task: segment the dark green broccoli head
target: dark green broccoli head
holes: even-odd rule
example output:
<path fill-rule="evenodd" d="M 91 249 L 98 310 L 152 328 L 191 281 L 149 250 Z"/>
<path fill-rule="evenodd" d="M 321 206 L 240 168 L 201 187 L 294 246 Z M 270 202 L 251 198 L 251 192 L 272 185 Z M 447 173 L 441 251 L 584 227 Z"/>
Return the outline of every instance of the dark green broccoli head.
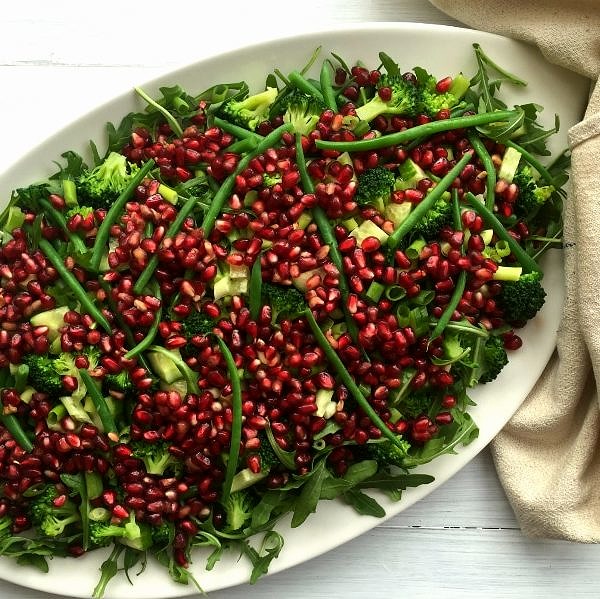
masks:
<path fill-rule="evenodd" d="M 304 311 L 307 306 L 304 296 L 299 290 L 292 286 L 287 286 L 268 283 L 262 283 L 262 293 L 265 304 L 270 305 L 272 310 L 272 317 L 275 322 L 280 316 L 294 317 Z"/>
<path fill-rule="evenodd" d="M 48 537 L 55 537 L 63 534 L 66 527 L 72 524 L 80 522 L 79 508 L 74 502 L 68 499 L 58 507 L 54 505 L 54 500 L 58 497 L 58 493 L 54 485 L 48 485 L 43 491 L 32 499 L 29 505 L 29 516 L 32 523 L 41 534 Z"/>
<path fill-rule="evenodd" d="M 386 101 L 383 100 L 378 92 L 370 101 L 356 109 L 356 113 L 359 118 L 364 121 L 371 121 L 380 115 L 385 114 L 414 116 L 418 112 L 419 96 L 419 92 L 416 86 L 411 82 L 404 79 L 400 76 L 383 75 L 378 82 L 378 91 L 382 88 L 389 88 L 391 91 L 390 99 Z"/>
<path fill-rule="evenodd" d="M 124 370 L 116 374 L 107 374 L 103 380 L 103 385 L 107 393 L 111 390 L 119 393 L 123 393 L 127 398 L 132 398 L 136 395 L 137 391 L 128 371 Z"/>
<path fill-rule="evenodd" d="M 197 335 L 203 336 L 212 333 L 217 322 L 216 319 L 209 316 L 204 312 L 194 311 L 182 321 L 184 335 L 189 339 Z"/>
<path fill-rule="evenodd" d="M 276 98 L 278 92 L 276 88 L 269 87 L 263 92 L 248 97 L 243 100 L 232 98 L 224 102 L 219 109 L 219 115 L 226 120 L 238 126 L 254 131 L 260 123 L 268 119 L 269 110 Z"/>
<path fill-rule="evenodd" d="M 402 438 L 400 442 L 401 447 L 388 440 L 380 442 L 367 443 L 365 447 L 366 453 L 371 459 L 376 460 L 382 466 L 386 466 L 393 465 L 399 467 L 403 467 L 404 461 L 410 448 L 410 444 Z"/>
<path fill-rule="evenodd" d="M 327 107 L 324 104 L 314 97 L 294 88 L 290 93 L 286 94 L 281 103 L 280 108 L 283 112 L 283 119 L 284 123 L 292 123 L 294 132 L 307 135 L 315 129 L 321 115 Z"/>
<path fill-rule="evenodd" d="M 105 161 L 90 171 L 85 171 L 76 181 L 77 194 L 79 203 L 96 209 L 103 209 L 108 210 L 128 184 L 132 174 L 138 168 L 134 166 L 128 166 L 125 156 L 111 151 Z"/>
<path fill-rule="evenodd" d="M 395 178 L 391 171 L 381 166 L 365 170 L 359 175 L 357 189 L 354 199 L 360 207 L 369 206 L 373 206 L 382 211 L 383 206 L 389 199 L 394 186 Z"/>
<path fill-rule="evenodd" d="M 530 167 L 527 165 L 518 170 L 513 179 L 519 190 L 519 194 L 513 206 L 517 216 L 528 216 L 537 212 L 551 196 L 554 191 L 554 186 L 538 186 L 534 178 Z"/>
<path fill-rule="evenodd" d="M 397 406 L 397 408 L 404 418 L 415 418 L 424 414 L 427 414 L 434 400 L 431 393 L 426 389 L 422 390 L 416 391 L 411 391 L 405 395 Z"/>
<path fill-rule="evenodd" d="M 260 447 L 258 453 L 260 460 L 262 471 L 267 471 L 281 463 L 274 450 L 264 430 L 259 432 L 258 437 L 260 440 Z"/>
<path fill-rule="evenodd" d="M 29 367 L 29 374 L 28 376 L 30 384 L 36 389 L 47 394 L 50 398 L 55 399 L 66 394 L 62 385 L 62 375 L 56 370 L 56 358 L 53 358 L 46 354 L 41 355 L 37 354 L 24 354 L 22 357 L 22 362 Z"/>
<path fill-rule="evenodd" d="M 151 531 L 152 545 L 159 549 L 168 546 L 173 540 L 175 533 L 174 523 L 170 522 L 162 522 L 161 524 L 151 527 Z"/>
<path fill-rule="evenodd" d="M 90 522 L 89 529 L 89 542 L 90 546 L 95 548 L 109 545 L 115 541 L 115 539 L 120 539 L 123 543 L 133 547 L 141 549 L 142 547 L 137 545 L 147 544 L 146 542 L 142 543 L 143 532 L 132 515 L 129 519 L 120 524 L 116 525 L 109 522 Z"/>
<path fill-rule="evenodd" d="M 437 88 L 437 80 L 423 69 L 417 67 L 415 70 L 418 80 L 419 102 L 419 111 L 431 116 L 435 116 L 441 110 L 445 110 L 450 109 L 457 104 L 470 87 L 470 81 L 461 74 L 457 75 L 452 81 L 451 85 L 447 91 L 440 93 Z"/>
<path fill-rule="evenodd" d="M 495 380 L 500 372 L 508 362 L 507 354 L 501 337 L 497 336 L 492 336 L 487 339 L 483 349 L 482 356 L 483 363 L 480 367 L 483 371 L 479 379 L 479 383 L 486 383 Z"/>
<path fill-rule="evenodd" d="M 434 204 L 416 224 L 413 229 L 413 233 L 421 236 L 426 240 L 431 240 L 437 238 L 443 227 L 452 223 L 452 207 L 450 203 L 443 198 L 439 198 Z"/>
<path fill-rule="evenodd" d="M 139 440 L 130 442 L 130 446 L 133 451 L 133 457 L 142 460 L 148 473 L 161 476 L 169 469 L 177 471 L 181 468 L 181 463 L 169 450 L 169 443 L 165 441 L 160 441 L 153 443 L 149 443 Z"/>
<path fill-rule="evenodd" d="M 517 281 L 506 281 L 502 282 L 502 288 L 499 294 L 495 298 L 500 308 L 503 310 L 505 319 L 509 322 L 520 322 L 532 319 L 542 307 L 544 305 L 546 293 L 541 284 L 542 274 L 535 271 L 530 273 L 522 274 Z"/>

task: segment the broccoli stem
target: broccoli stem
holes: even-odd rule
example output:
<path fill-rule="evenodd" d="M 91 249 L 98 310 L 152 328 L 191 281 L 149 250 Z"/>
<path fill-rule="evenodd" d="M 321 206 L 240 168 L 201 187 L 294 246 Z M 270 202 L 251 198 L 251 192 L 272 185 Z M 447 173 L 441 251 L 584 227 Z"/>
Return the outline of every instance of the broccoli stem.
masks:
<path fill-rule="evenodd" d="M 215 116 L 213 120 L 213 124 L 222 130 L 232 135 L 241 140 L 254 140 L 259 143 L 264 137 L 254 132 L 229 122 L 217 116 Z"/>
<path fill-rule="evenodd" d="M 250 279 L 249 294 L 249 308 L 251 317 L 253 320 L 257 320 L 261 306 L 262 284 L 262 272 L 260 254 L 256 259 L 252 267 Z"/>
<path fill-rule="evenodd" d="M 321 90 L 325 104 L 335 113 L 338 109 L 335 94 L 332 85 L 331 74 L 328 61 L 324 61 L 321 66 L 320 77 Z"/>
<path fill-rule="evenodd" d="M 468 138 L 472 146 L 475 150 L 483 165 L 487 175 L 486 182 L 486 199 L 485 204 L 488 209 L 492 210 L 494 206 L 495 198 L 496 174 L 496 170 L 490 155 L 481 139 L 474 131 L 468 134 Z"/>
<path fill-rule="evenodd" d="M 128 359 L 135 357 L 147 349 L 152 344 L 157 333 L 162 316 L 162 301 L 161 304 L 155 315 L 154 320 L 145 337 L 141 341 L 125 354 L 125 358 Z M 156 285 L 153 293 L 157 299 L 161 300 L 160 286 Z"/>
<path fill-rule="evenodd" d="M 231 401 L 232 417 L 230 447 L 225 479 L 223 483 L 221 495 L 221 502 L 230 496 L 232 482 L 237 469 L 240 448 L 242 428 L 242 400 L 240 379 L 233 355 L 222 338 L 216 335 L 215 337 L 226 364 L 232 388 L 232 397 Z"/>
<path fill-rule="evenodd" d="M 47 218 L 49 216 L 56 226 L 58 226 L 65 234 L 73 245 L 75 251 L 79 254 L 85 254 L 88 250 L 82 238 L 68 229 L 67 223 L 62 213 L 55 209 L 50 202 L 44 199 L 39 199 L 40 206 L 44 208 L 44 214 Z"/>
<path fill-rule="evenodd" d="M 472 158 L 474 152 L 470 151 L 465 153 L 461 159 L 456 164 L 409 214 L 408 216 L 390 236 L 387 241 L 388 248 L 393 251 L 397 248 L 401 240 L 412 230 L 414 226 L 426 213 L 450 186 L 466 165 Z"/>
<path fill-rule="evenodd" d="M 233 173 L 226 178 L 213 198 L 210 207 L 204 216 L 201 227 L 204 231 L 205 238 L 208 238 L 212 230 L 217 217 L 221 213 L 224 203 L 229 197 L 234 188 L 236 177 L 247 168 L 250 162 L 256 157 L 275 145 L 280 139 L 283 134 L 292 130 L 293 124 L 285 124 L 272 131 L 271 133 L 261 140 L 254 150 L 248 153 L 245 157 L 241 159 Z"/>
<path fill-rule="evenodd" d="M 13 438 L 22 449 L 28 453 L 29 453 L 34 449 L 31 441 L 24 431 L 19 421 L 15 415 L 11 414 L 2 414 L 0 417 L 0 421 L 5 428 L 9 431 Z"/>
<path fill-rule="evenodd" d="M 134 191 L 155 164 L 154 160 L 150 159 L 140 168 L 130 180 L 128 185 L 121 193 L 106 215 L 98 230 L 92 251 L 92 256 L 90 262 L 93 269 L 98 270 L 110 234 L 110 230 L 117 218 L 121 213 L 125 205 Z"/>
<path fill-rule="evenodd" d="M 198 202 L 198 197 L 191 196 L 186 201 L 174 220 L 166 231 L 165 238 L 174 237 L 179 231 L 188 215 L 192 212 Z M 135 294 L 141 294 L 150 281 L 158 264 L 158 256 L 154 254 L 140 275 L 133 288 Z"/>
<path fill-rule="evenodd" d="M 430 335 L 430 342 L 441 335 L 450 321 L 455 310 L 463 294 L 465 288 L 467 275 L 465 270 L 460 272 L 460 273 L 452 295 L 437 323 Z"/>
<path fill-rule="evenodd" d="M 164 116 L 171 128 L 174 133 L 179 137 L 183 137 L 183 131 L 179 123 L 171 113 L 164 107 L 159 104 L 154 100 L 139 87 L 135 87 L 134 89 L 137 94 L 146 101 L 149 105 L 153 107 L 160 112 Z"/>
<path fill-rule="evenodd" d="M 353 318 L 348 309 L 349 286 L 345 274 L 341 254 L 329 220 L 325 213 L 319 205 L 312 208 L 312 214 L 325 244 L 329 246 L 329 256 L 339 272 L 339 279 L 338 286 L 342 299 L 342 305 L 348 332 L 351 336 L 354 343 L 358 343 L 358 328 Z M 296 160 L 302 184 L 305 192 L 310 193 L 314 193 L 314 186 L 308 173 L 304 153 L 302 147 L 301 135 L 296 132 Z"/>
<path fill-rule="evenodd" d="M 86 387 L 88 394 L 93 402 L 104 429 L 104 432 L 111 436 L 111 433 L 117 436 L 117 430 L 116 425 L 105 399 L 97 387 L 93 379 L 87 369 L 79 369 L 80 376 Z"/>
<path fill-rule="evenodd" d="M 541 272 L 541 269 L 534 259 L 530 257 L 527 253 L 507 231 L 495 215 L 482 204 L 471 192 L 467 192 L 463 197 L 467 202 L 483 220 L 486 226 L 493 229 L 494 232 L 499 238 L 507 243 L 511 251 L 523 268 L 524 273 L 533 272 Z"/>
<path fill-rule="evenodd" d="M 318 100 L 323 103 L 325 103 L 325 100 L 320 90 L 319 90 L 306 79 L 302 74 L 297 71 L 292 71 L 288 76 L 289 82 L 295 87 L 301 91 L 316 98 Z"/>
<path fill-rule="evenodd" d="M 383 436 L 387 438 L 398 447 L 402 448 L 400 441 L 401 437 L 396 436 L 383 421 L 362 393 L 354 380 L 335 351 L 331 346 L 327 339 L 319 327 L 310 309 L 305 309 L 304 314 L 315 337 L 318 344 L 323 350 L 328 360 L 336 371 L 341 381 L 347 388 L 365 414 L 381 432 Z"/>
<path fill-rule="evenodd" d="M 48 240 L 42 238 L 39 242 L 39 246 L 46 256 L 56 269 L 59 275 L 70 289 L 80 303 L 82 310 L 90 315 L 106 332 L 111 333 L 111 325 L 101 312 L 90 299 L 82 286 L 72 273 L 66 268 L 62 259 Z"/>
<path fill-rule="evenodd" d="M 511 147 L 520 152 L 522 156 L 540 175 L 548 185 L 554 185 L 554 179 L 551 174 L 545 166 L 528 151 L 521 146 L 511 140 L 507 140 L 505 143 L 506 146 Z"/>
<path fill-rule="evenodd" d="M 478 126 L 507 120 L 515 117 L 517 111 L 506 110 L 502 111 L 489 112 L 472 115 L 434 121 L 398 132 L 366 140 L 336 142 L 324 140 L 315 140 L 317 148 L 323 150 L 334 150 L 342 152 L 346 151 L 350 152 L 369 151 L 406 143 L 421 137 L 427 137 L 445 131 Z"/>

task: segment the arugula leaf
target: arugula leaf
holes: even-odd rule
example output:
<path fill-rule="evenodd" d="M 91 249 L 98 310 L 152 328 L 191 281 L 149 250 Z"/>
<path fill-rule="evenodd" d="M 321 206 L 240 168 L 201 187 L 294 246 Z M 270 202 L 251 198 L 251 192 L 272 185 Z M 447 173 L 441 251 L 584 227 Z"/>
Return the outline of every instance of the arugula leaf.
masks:
<path fill-rule="evenodd" d="M 43 556 L 38 554 L 32 553 L 25 553 L 20 556 L 16 560 L 19 565 L 29 565 L 34 567 L 44 573 L 48 573 L 49 569 L 47 559 Z"/>
<path fill-rule="evenodd" d="M 356 512 L 362 515 L 366 515 L 380 518 L 385 516 L 386 513 L 383 507 L 373 498 L 357 489 L 350 489 L 341 496 L 343 500 L 354 508 Z"/>
<path fill-rule="evenodd" d="M 205 569 L 211 571 L 217 562 L 219 561 L 223 553 L 225 547 L 217 537 L 210 533 L 205 531 L 199 531 L 194 537 L 192 541 L 192 547 L 213 547 L 214 549 L 208 557 Z"/>
<path fill-rule="evenodd" d="M 108 558 L 103 562 L 100 568 L 101 576 L 99 581 L 94 589 L 92 597 L 95 599 L 99 599 L 103 597 L 107 585 L 111 579 L 115 577 L 118 571 L 118 558 L 125 548 L 125 546 L 116 544 Z"/>
<path fill-rule="evenodd" d="M 107 148 L 105 158 L 112 152 L 120 152 L 127 143 L 129 142 L 134 122 L 134 113 L 129 113 L 124 117 L 116 128 L 112 123 L 108 122 L 106 125 L 107 139 L 108 137 Z"/>
<path fill-rule="evenodd" d="M 292 528 L 298 527 L 305 521 L 310 514 L 315 512 L 321 494 L 323 483 L 327 475 L 325 467 L 325 460 L 321 459 L 313 468 L 308 479 L 303 485 L 299 496 L 294 506 L 294 511 L 291 524 Z"/>
<path fill-rule="evenodd" d="M 388 55 L 384 52 L 379 52 L 379 56 L 380 60 L 388 75 L 393 76 L 401 76 L 399 65 Z"/>
<path fill-rule="evenodd" d="M 76 152 L 70 150 L 61 154 L 61 157 L 66 160 L 66 165 L 64 166 L 57 162 L 55 162 L 60 169 L 50 177 L 50 180 L 77 179 L 87 167 L 82 157 Z"/>
<path fill-rule="evenodd" d="M 277 558 L 283 547 L 284 543 L 283 537 L 275 531 L 268 531 L 263 538 L 259 551 L 255 549 L 246 541 L 242 541 L 241 545 L 242 551 L 250 560 L 253 566 L 249 584 L 254 584 L 260 577 L 268 572 L 269 565 L 273 559 Z"/>
<path fill-rule="evenodd" d="M 374 489 L 379 489 L 388 491 L 395 490 L 404 490 L 409 487 L 416 487 L 424 484 L 428 484 L 434 481 L 434 477 L 426 474 L 408 474 L 406 473 L 397 475 L 385 473 L 380 473 L 359 484 L 357 488 Z"/>

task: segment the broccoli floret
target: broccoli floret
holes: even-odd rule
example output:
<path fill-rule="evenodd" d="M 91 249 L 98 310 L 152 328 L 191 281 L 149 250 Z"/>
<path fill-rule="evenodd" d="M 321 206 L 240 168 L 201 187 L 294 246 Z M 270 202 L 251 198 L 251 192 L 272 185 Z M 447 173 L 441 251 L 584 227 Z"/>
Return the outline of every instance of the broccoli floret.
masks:
<path fill-rule="evenodd" d="M 122 393 L 127 397 L 130 397 L 136 393 L 136 388 L 132 381 L 128 371 L 122 371 L 116 374 L 108 374 L 103 378 L 103 383 L 107 391 L 112 390 Z"/>
<path fill-rule="evenodd" d="M 261 471 L 268 471 L 273 467 L 281 463 L 274 450 L 264 430 L 259 432 L 258 437 L 260 440 L 260 446 L 258 451 L 258 455 L 260 459 Z"/>
<path fill-rule="evenodd" d="M 234 124 L 248 129 L 254 131 L 260 123 L 268 118 L 269 109 L 277 97 L 278 91 L 276 88 L 268 87 L 265 91 L 248 97 L 243 100 L 237 100 L 232 98 L 224 102 L 219 110 L 220 116 Z"/>
<path fill-rule="evenodd" d="M 227 528 L 231 533 L 243 529 L 250 520 L 252 516 L 252 512 L 255 505 L 255 501 L 250 491 L 246 490 L 242 490 L 230 493 L 223 505 L 225 512 Z"/>
<path fill-rule="evenodd" d="M 419 110 L 430 116 L 435 116 L 441 109 L 450 109 L 456 105 L 469 88 L 470 82 L 461 74 L 456 76 L 447 92 L 439 93 L 436 88 L 437 83 L 435 78 L 422 69 L 414 69 L 418 73 L 419 85 L 418 85 L 420 97 L 419 102 Z"/>
<path fill-rule="evenodd" d="M 483 371 L 479 379 L 479 383 L 486 383 L 495 380 L 508 361 L 507 353 L 502 340 L 500 336 L 490 336 L 486 341 L 483 350 L 482 361 L 483 359 Z"/>
<path fill-rule="evenodd" d="M 86 171 L 77 179 L 76 184 L 79 203 L 97 209 L 109 209 L 127 185 L 133 172 L 138 168 L 132 165 L 128 168 L 125 156 L 111 151 L 105 161 L 90 171 Z"/>
<path fill-rule="evenodd" d="M 142 548 L 146 543 L 143 537 L 142 530 L 135 520 L 133 512 L 128 520 L 122 524 L 116 525 L 109 522 L 91 522 L 89 528 L 89 542 L 91 547 L 100 547 L 109 545 L 118 539 L 125 544 L 135 548 Z"/>
<path fill-rule="evenodd" d="M 394 186 L 395 178 L 391 171 L 381 166 L 365 170 L 359 176 L 357 190 L 354 199 L 360 207 L 369 206 L 375 206 L 380 212 L 384 210 L 384 205 L 389 199 Z"/>
<path fill-rule="evenodd" d="M 381 114 L 398 114 L 410 116 L 415 115 L 418 109 L 419 92 L 416 86 L 411 82 L 406 80 L 399 76 L 393 76 L 385 75 L 380 78 L 377 86 L 378 90 L 376 94 L 370 101 L 356 109 L 356 113 L 359 118 L 364 121 L 371 121 Z M 390 100 L 384 101 L 379 92 L 383 88 L 389 88 L 391 92 Z"/>
<path fill-rule="evenodd" d="M 81 215 L 84 219 L 94 215 L 94 210 L 93 208 L 89 206 L 76 206 L 67 211 L 64 218 L 68 221 L 72 217 L 76 215 Z"/>
<path fill-rule="evenodd" d="M 62 534 L 67 526 L 71 524 L 80 522 L 79 508 L 74 502 L 68 499 L 58 507 L 53 503 L 59 495 L 54 485 L 48 485 L 43 491 L 32 500 L 29 506 L 29 515 L 32 523 L 38 530 L 42 534 L 49 537 L 55 537 Z"/>
<path fill-rule="evenodd" d="M 326 108 L 324 104 L 314 97 L 294 88 L 283 100 L 281 106 L 283 110 L 283 119 L 284 123 L 292 123 L 294 132 L 304 135 L 308 135 L 315 129 L 321 115 Z"/>
<path fill-rule="evenodd" d="M 537 212 L 552 195 L 555 190 L 553 186 L 538 186 L 536 181 L 533 176 L 530 166 L 525 166 L 518 170 L 513 179 L 513 183 L 517 185 L 519 192 L 517 199 L 513 205 L 515 212 L 518 216 L 528 216 Z"/>
<path fill-rule="evenodd" d="M 522 274 L 517 281 L 503 281 L 500 293 L 495 298 L 500 308 L 503 310 L 505 319 L 510 322 L 520 322 L 532 319 L 542 307 L 544 305 L 546 293 L 541 284 L 542 274 L 535 271 L 530 273 Z"/>
<path fill-rule="evenodd" d="M 292 317 L 302 312 L 306 307 L 306 302 L 303 294 L 293 286 L 286 286 L 267 283 L 263 283 L 262 288 L 262 292 L 265 303 L 271 306 L 273 321 L 276 321 L 280 315 L 284 315 Z"/>
<path fill-rule="evenodd" d="M 418 236 L 422 236 L 426 240 L 431 240 L 437 238 L 442 228 L 452 222 L 452 207 L 450 203 L 443 198 L 439 198 L 434 204 L 416 224 L 412 231 Z"/>
<path fill-rule="evenodd" d="M 203 336 L 212 333 L 217 321 L 203 312 L 194 311 L 182 321 L 183 331 L 185 335 L 188 339 L 197 335 Z"/>
<path fill-rule="evenodd" d="M 149 474 L 162 476 L 168 468 L 179 470 L 181 465 L 180 461 L 172 454 L 169 451 L 169 444 L 165 441 L 161 441 L 154 443 L 149 443 L 142 441 L 132 441 L 130 445 L 133 452 L 133 457 L 137 458 L 143 461 L 147 472 Z"/>
<path fill-rule="evenodd" d="M 62 353 L 55 358 L 51 357 L 47 354 L 24 354 L 21 361 L 29 367 L 29 381 L 34 388 L 47 394 L 52 398 L 56 398 L 67 395 L 62 385 L 62 377 L 67 375 L 74 376 L 79 382 L 79 372 L 75 365 L 73 355 L 66 353 Z M 77 391 L 71 395 L 81 397 L 86 391 L 80 383 Z"/>
<path fill-rule="evenodd" d="M 405 459 L 410 448 L 410 444 L 405 439 L 400 439 L 400 447 L 388 440 L 380 442 L 367 443 L 365 446 L 366 454 L 372 459 L 376 460 L 381 466 L 392 465 L 402 467 Z"/>
<path fill-rule="evenodd" d="M 171 543 L 174 537 L 175 532 L 173 522 L 162 522 L 160 525 L 152 526 L 151 531 L 152 545 L 157 548 L 161 548 L 165 547 Z"/>
<path fill-rule="evenodd" d="M 430 393 L 425 390 L 421 391 L 410 391 L 402 400 L 398 405 L 398 409 L 401 413 L 403 417 L 410 418 L 414 418 L 427 413 L 433 402 L 433 399 Z"/>

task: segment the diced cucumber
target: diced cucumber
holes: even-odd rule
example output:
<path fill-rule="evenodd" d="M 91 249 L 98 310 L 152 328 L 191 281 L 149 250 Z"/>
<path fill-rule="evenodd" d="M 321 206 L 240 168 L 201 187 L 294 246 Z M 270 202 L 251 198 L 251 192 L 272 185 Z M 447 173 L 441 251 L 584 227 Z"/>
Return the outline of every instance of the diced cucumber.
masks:
<path fill-rule="evenodd" d="M 232 278 L 230 275 L 226 275 L 215 282 L 213 289 L 214 297 L 215 301 L 224 297 L 244 294 L 248 292 L 248 278 Z"/>
<path fill-rule="evenodd" d="M 359 226 L 357 221 L 353 218 L 348 218 L 342 221 L 342 225 L 350 232 L 357 228 Z"/>
<path fill-rule="evenodd" d="M 369 237 L 374 237 L 378 239 L 382 245 L 386 243 L 389 235 L 374 223 L 369 220 L 365 220 L 355 229 L 349 235 L 356 238 L 359 247 L 365 239 Z"/>
<path fill-rule="evenodd" d="M 328 419 L 334 415 L 336 411 L 336 402 L 332 400 L 334 394 L 334 390 L 319 389 L 316 394 L 315 403 L 317 407 L 316 416 Z"/>
<path fill-rule="evenodd" d="M 393 223 L 395 227 L 398 227 L 408 216 L 412 209 L 412 202 L 404 202 L 400 204 L 394 203 L 392 202 L 386 206 L 384 213 L 385 218 Z"/>
<path fill-rule="evenodd" d="M 298 228 L 304 230 L 312 221 L 312 217 L 310 213 L 308 212 L 303 212 L 300 216 L 296 223 Z M 264 247 L 264 243 L 263 241 L 263 245 Z"/>
<path fill-rule="evenodd" d="M 30 321 L 33 327 L 44 326 L 48 326 L 48 337 L 51 342 L 59 336 L 59 329 L 65 326 L 64 317 L 69 310 L 69 308 L 65 306 L 61 306 L 53 309 L 38 313 L 31 317 Z"/>
<path fill-rule="evenodd" d="M 249 270 L 248 266 L 242 265 L 240 266 L 230 265 L 230 269 L 229 276 L 231 280 L 240 279 L 249 279 Z"/>
<path fill-rule="evenodd" d="M 159 385 L 161 390 L 166 391 L 174 391 L 178 393 L 181 397 L 185 397 L 188 391 L 186 382 L 184 378 L 173 381 L 172 383 L 167 383 L 161 380 Z"/>
<path fill-rule="evenodd" d="M 469 89 L 471 84 L 470 79 L 464 76 L 463 73 L 460 73 L 452 79 L 451 85 L 448 92 L 455 96 L 457 100 L 461 99 Z"/>
<path fill-rule="evenodd" d="M 509 183 L 512 183 L 515 174 L 518 168 L 522 154 L 516 149 L 511 147 L 507 147 L 498 173 L 498 178 L 504 180 Z"/>
<path fill-rule="evenodd" d="M 181 373 L 173 361 L 169 357 L 154 351 L 148 353 L 148 358 L 153 371 L 161 380 L 168 384 L 170 384 L 177 380 L 183 378 Z M 179 350 L 170 350 L 177 359 L 182 359 Z"/>
<path fill-rule="evenodd" d="M 299 290 L 306 293 L 307 289 L 306 284 L 309 279 L 316 274 L 323 278 L 326 273 L 322 268 L 316 268 L 302 273 L 297 277 L 292 280 L 292 284 Z"/>
<path fill-rule="evenodd" d="M 158 192 L 165 200 L 173 205 L 176 205 L 178 201 L 178 195 L 177 191 L 173 189 L 162 183 L 158 186 Z"/>
<path fill-rule="evenodd" d="M 417 183 L 421 180 L 427 177 L 425 171 L 410 158 L 399 166 L 398 170 L 400 178 L 395 181 L 395 190 L 403 190 L 416 187 Z"/>

